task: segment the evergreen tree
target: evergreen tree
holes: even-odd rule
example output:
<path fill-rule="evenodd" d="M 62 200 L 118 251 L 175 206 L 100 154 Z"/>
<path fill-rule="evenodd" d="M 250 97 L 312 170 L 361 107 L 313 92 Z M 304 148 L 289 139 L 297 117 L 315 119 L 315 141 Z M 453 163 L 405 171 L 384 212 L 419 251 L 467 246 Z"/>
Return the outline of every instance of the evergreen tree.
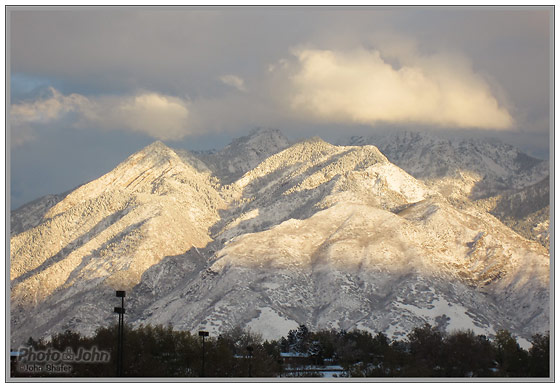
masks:
<path fill-rule="evenodd" d="M 534 335 L 531 340 L 532 346 L 529 350 L 529 375 L 533 377 L 550 377 L 550 334 L 548 331 L 545 335 L 539 334 Z"/>
<path fill-rule="evenodd" d="M 471 331 L 459 331 L 445 335 L 429 325 L 413 329 L 404 340 L 390 342 L 389 338 L 383 333 L 372 334 L 361 330 L 343 331 L 325 330 L 314 333 L 309 331 L 305 325 L 301 325 L 295 330 L 291 330 L 286 338 L 275 341 L 263 341 L 260 336 L 239 328 L 235 328 L 216 337 L 208 337 L 205 341 L 205 377 L 269 377 L 283 375 L 280 352 L 289 351 L 309 354 L 308 363 L 319 365 L 325 361 L 338 363 L 348 370 L 351 376 L 386 377 L 480 377 L 491 376 L 520 377 L 524 376 L 549 377 L 550 349 L 550 333 L 533 335 L 531 350 L 527 352 L 521 349 L 514 337 L 506 330 L 498 331 L 493 342 L 484 336 L 477 336 Z M 170 326 L 141 326 L 133 329 L 128 324 L 125 328 L 124 375 L 128 377 L 197 377 L 201 375 L 202 344 L 200 338 L 187 331 L 176 331 Z M 95 346 L 97 350 L 110 352 L 110 362 L 94 363 L 74 363 L 70 376 L 77 377 L 83 376 L 114 377 L 116 372 L 116 350 L 117 334 L 115 325 L 98 329 L 93 337 L 85 337 L 76 332 L 68 331 L 53 335 L 49 341 L 29 339 L 27 344 L 37 350 L 52 348 L 64 352 L 69 346 L 75 353 L 80 348 L 90 349 Z M 53 377 L 46 373 L 33 374 L 17 372 L 15 365 L 11 365 L 12 375 L 30 377 Z"/>
<path fill-rule="evenodd" d="M 491 369 L 493 365 L 493 358 L 494 360 L 493 350 L 489 341 L 483 336 L 476 336 L 471 329 L 466 331 L 458 331 L 446 336 L 444 343 L 444 351 L 443 358 L 445 370 L 445 376 L 454 377 L 464 377 L 487 376 L 491 375 Z"/>
<path fill-rule="evenodd" d="M 527 376 L 528 369 L 527 365 L 528 361 L 528 354 L 518 344 L 516 340 L 508 330 L 498 330 L 493 344 L 496 354 L 496 360 L 498 364 L 500 375 L 507 377 L 514 377 Z"/>
<path fill-rule="evenodd" d="M 309 348 L 310 342 L 310 333 L 307 327 L 302 324 L 298 328 L 295 334 L 295 338 L 296 342 L 295 345 L 294 350 L 299 353 L 307 353 Z"/>
<path fill-rule="evenodd" d="M 427 324 L 420 328 L 415 328 L 408 336 L 408 343 L 410 354 L 409 363 L 409 373 L 413 376 L 441 376 L 443 373 L 443 334 L 434 327 Z"/>

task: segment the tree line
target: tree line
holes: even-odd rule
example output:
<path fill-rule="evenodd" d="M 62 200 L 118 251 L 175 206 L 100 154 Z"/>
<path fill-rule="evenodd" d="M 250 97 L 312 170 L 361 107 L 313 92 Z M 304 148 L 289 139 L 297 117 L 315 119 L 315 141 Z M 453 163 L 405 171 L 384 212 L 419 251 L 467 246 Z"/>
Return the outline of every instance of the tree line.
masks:
<path fill-rule="evenodd" d="M 204 363 L 202 342 L 199 336 L 188 331 L 174 330 L 172 326 L 125 326 L 123 362 L 125 377 L 270 377 L 285 376 L 288 369 L 287 356 L 298 356 L 300 365 L 314 365 L 335 364 L 345 368 L 349 377 L 548 377 L 550 360 L 549 333 L 533 335 L 529 351 L 522 349 L 513 335 L 506 330 L 499 330 L 492 339 L 467 330 L 444 333 L 429 325 L 413 329 L 401 340 L 391 340 L 383 333 L 372 334 L 365 331 L 324 330 L 312 332 L 303 324 L 278 340 L 264 340 L 259 335 L 238 327 L 216 336 L 206 337 L 204 347 Z M 76 354 L 82 349 L 94 348 L 110 353 L 110 362 L 86 363 L 71 363 L 71 370 L 60 374 L 43 371 L 25 371 L 16 357 L 12 359 L 11 377 L 116 377 L 117 344 L 117 326 L 99 328 L 94 335 L 88 337 L 72 331 L 56 334 L 48 340 L 30 338 L 25 345 L 39 351 L 55 350 L 61 352 L 71 349 Z M 310 370 L 309 377 L 318 375 Z"/>

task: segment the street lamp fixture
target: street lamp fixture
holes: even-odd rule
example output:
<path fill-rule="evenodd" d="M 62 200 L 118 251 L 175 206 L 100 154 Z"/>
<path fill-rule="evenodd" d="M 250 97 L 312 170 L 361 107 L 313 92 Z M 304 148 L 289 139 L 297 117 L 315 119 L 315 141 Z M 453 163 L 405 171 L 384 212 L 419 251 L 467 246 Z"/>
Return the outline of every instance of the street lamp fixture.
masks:
<path fill-rule="evenodd" d="M 114 307 L 114 313 L 118 313 L 119 317 L 117 345 L 117 376 L 120 377 L 123 375 L 123 365 L 124 331 L 124 316 L 125 312 L 124 303 L 124 299 L 126 295 L 126 291 L 116 291 L 116 297 L 121 297 L 121 307 Z"/>
<path fill-rule="evenodd" d="M 200 330 L 198 334 L 202 339 L 202 366 L 201 377 L 204 377 L 204 369 L 205 351 L 205 343 L 204 339 L 209 336 L 209 332 L 208 331 L 204 331 Z"/>

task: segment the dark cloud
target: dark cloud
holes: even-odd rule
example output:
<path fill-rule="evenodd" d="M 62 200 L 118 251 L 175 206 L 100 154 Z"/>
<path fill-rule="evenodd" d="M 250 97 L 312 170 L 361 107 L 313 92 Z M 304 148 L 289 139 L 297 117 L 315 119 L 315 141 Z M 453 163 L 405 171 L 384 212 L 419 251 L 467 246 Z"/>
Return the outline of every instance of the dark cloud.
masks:
<path fill-rule="evenodd" d="M 11 56 L 12 71 L 30 74 L 42 73 L 55 78 L 63 78 L 80 88 L 89 89 L 91 84 L 102 85 L 105 92 L 120 92 L 140 87 L 160 92 L 174 92 L 181 95 L 187 89 L 192 96 L 211 95 L 216 87 L 216 77 L 223 74 L 235 73 L 243 77 L 244 73 L 253 74 L 282 53 L 282 49 L 296 43 L 305 34 L 298 26 L 303 15 L 289 15 L 285 11 L 259 12 L 248 9 L 225 11 L 218 9 L 190 9 L 182 11 L 147 11 L 143 10 L 115 11 L 14 12 L 12 18 L 11 41 L 12 45 Z"/>

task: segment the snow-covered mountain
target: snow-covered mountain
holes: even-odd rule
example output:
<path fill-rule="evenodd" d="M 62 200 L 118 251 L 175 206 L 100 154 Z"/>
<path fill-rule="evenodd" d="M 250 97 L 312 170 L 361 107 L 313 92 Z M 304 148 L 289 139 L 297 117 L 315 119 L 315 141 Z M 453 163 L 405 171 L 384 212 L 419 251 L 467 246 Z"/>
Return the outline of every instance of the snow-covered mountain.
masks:
<path fill-rule="evenodd" d="M 550 228 L 550 180 L 548 176 L 539 182 L 521 189 L 507 191 L 502 194 L 477 201 L 476 204 L 485 209 L 498 218 L 505 224 L 524 237 L 540 242 L 545 247 L 549 248 Z"/>
<path fill-rule="evenodd" d="M 488 211 L 517 232 L 548 247 L 549 206 L 549 162 L 528 156 L 516 148 L 495 139 L 467 139 L 456 137 L 440 137 L 433 134 L 407 131 L 393 131 L 395 132 L 365 136 L 355 136 L 340 140 L 340 144 L 357 145 L 371 144 L 377 146 L 388 159 L 421 181 L 457 204 L 468 199 Z M 473 205 L 470 201 L 466 201 L 467 206 Z"/>
<path fill-rule="evenodd" d="M 51 208 L 63 199 L 69 192 L 61 194 L 53 195 L 47 195 L 24 205 L 14 211 L 11 215 L 11 226 L 10 230 L 11 236 L 13 236 L 21 233 L 40 224 L 43 220 L 43 218 L 50 208 Z"/>
<path fill-rule="evenodd" d="M 230 144 L 226 149 L 205 155 L 175 151 L 158 142 L 131 156 L 108 174 L 42 206 L 24 206 L 12 215 L 13 225 L 32 219 L 11 236 L 11 341 L 14 346 L 29 338 L 72 329 L 91 334 L 97 327 L 113 323 L 114 289 L 127 289 L 127 321 L 135 324 L 162 323 L 188 330 L 208 329 L 213 335 L 239 324 L 261 333 L 267 338 L 276 338 L 303 323 L 311 329 L 334 328 L 382 331 L 396 337 L 426 322 L 448 329 L 469 328 L 488 335 L 503 327 L 526 339 L 549 328 L 549 257 L 546 248 L 515 233 L 480 206 L 458 206 L 434 186 L 418 180 L 390 161 L 373 145 L 334 146 L 315 137 L 292 145 L 277 131 L 259 130 Z"/>
<path fill-rule="evenodd" d="M 100 317 L 107 317 L 98 292 L 110 292 L 114 288 L 130 289 L 139 282 L 144 272 L 165 257 L 180 254 L 194 246 L 204 247 L 212 240 L 207 229 L 219 219 L 219 210 L 226 206 L 211 175 L 202 173 L 185 163 L 170 149 L 159 141 L 132 156 L 109 173 L 73 191 L 45 212 L 39 224 L 12 237 L 10 242 L 11 260 L 11 307 L 13 328 L 30 326 L 30 330 L 61 329 L 50 320 L 61 318 L 59 314 L 80 319 L 80 311 L 84 311 L 84 323 L 89 317 L 97 323 Z M 32 215 L 15 212 L 14 219 L 21 219 Z M 50 302 L 56 303 L 59 308 L 45 309 Z M 31 322 L 27 314 L 30 310 L 35 315 Z M 23 207 L 22 211 L 29 212 L 29 207 Z"/>
<path fill-rule="evenodd" d="M 494 139 L 467 139 L 437 136 L 433 134 L 407 131 L 393 131 L 395 132 L 366 136 L 353 136 L 339 142 L 346 145 L 360 145 L 371 144 L 376 146 L 390 161 L 425 183 L 436 188 L 446 196 L 465 195 L 472 199 L 478 199 L 500 194 L 507 190 L 518 189 L 537 183 L 549 175 L 549 163 L 529 156 L 514 147 Z"/>
<path fill-rule="evenodd" d="M 287 148 L 290 144 L 287 138 L 277 129 L 265 129 L 259 128 L 252 131 L 249 135 L 236 139 L 231 143 L 221 150 L 213 152 L 197 152 L 193 155 L 205 163 L 220 180 L 224 184 L 229 184 L 241 177 L 244 173 L 257 166 L 261 161 L 270 156 Z"/>

